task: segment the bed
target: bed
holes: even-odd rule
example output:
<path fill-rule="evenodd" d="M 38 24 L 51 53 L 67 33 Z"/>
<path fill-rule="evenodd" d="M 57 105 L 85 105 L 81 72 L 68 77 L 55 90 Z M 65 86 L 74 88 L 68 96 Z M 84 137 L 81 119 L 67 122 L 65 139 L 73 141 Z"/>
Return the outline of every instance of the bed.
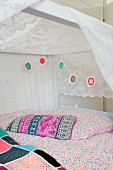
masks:
<path fill-rule="evenodd" d="M 68 170 L 112 170 L 113 168 L 113 121 L 108 118 L 112 118 L 112 114 L 108 113 L 88 110 L 84 109 L 74 108 L 67 108 L 65 109 L 58 109 L 53 111 L 42 113 L 45 115 L 67 115 L 76 116 L 79 124 L 79 126 L 84 125 L 85 122 L 88 127 L 92 124 L 93 129 L 94 127 L 95 122 L 96 124 L 95 128 L 98 130 L 88 133 L 91 135 L 89 136 L 85 135 L 85 138 L 83 134 L 88 130 L 84 127 L 84 132 L 80 133 L 77 138 L 77 133 L 80 129 L 80 127 L 76 126 L 74 134 L 76 138 L 72 137 L 74 138 L 67 140 L 62 140 L 54 139 L 50 137 L 43 137 L 26 134 L 7 131 L 9 135 L 15 139 L 19 144 L 24 145 L 31 145 L 35 147 L 40 150 L 42 150 L 46 152 L 55 158 L 63 166 Z M 5 131 L 9 123 L 15 119 L 19 116 L 23 115 L 36 114 L 38 115 L 41 114 L 33 111 L 21 111 L 23 112 L 12 113 L 14 114 L 1 115 L 0 118 L 0 125 Z M 97 128 L 98 125 L 103 128 L 101 130 Z M 85 120 L 83 124 L 82 122 L 83 118 Z M 100 117 L 96 116 L 99 115 Z M 104 124 L 104 129 L 103 127 Z"/>
<path fill-rule="evenodd" d="M 67 170 L 60 165 L 55 159 L 48 154 L 43 151 L 36 148 L 30 145 L 19 145 L 14 139 L 9 136 L 7 132 L 0 128 L 0 170 L 32 170 L 30 169 L 36 170 L 40 169 L 41 170 Z"/>

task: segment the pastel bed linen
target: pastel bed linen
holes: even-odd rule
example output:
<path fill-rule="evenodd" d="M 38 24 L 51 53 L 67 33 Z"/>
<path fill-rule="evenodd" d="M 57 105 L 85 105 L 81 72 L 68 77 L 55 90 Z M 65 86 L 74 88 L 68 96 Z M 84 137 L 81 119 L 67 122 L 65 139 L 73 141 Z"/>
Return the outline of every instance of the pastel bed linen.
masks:
<path fill-rule="evenodd" d="M 30 169 L 36 170 L 40 169 L 41 170 L 66 170 L 65 168 L 61 167 L 61 165 L 52 157 L 48 154 L 41 150 L 37 150 L 35 147 L 26 145 L 27 146 L 21 146 L 12 138 L 4 131 L 0 128 L 0 169 L 3 170 L 9 170 L 7 169 L 14 170 L 32 170 Z"/>
<path fill-rule="evenodd" d="M 49 137 L 58 139 L 62 140 L 63 139 L 71 139 L 73 127 L 75 125 L 76 121 L 76 116 L 63 116 L 57 115 L 59 116 L 51 115 L 28 115 L 24 116 L 21 116 L 16 119 L 10 123 L 6 130 L 14 132 L 22 133 L 39 136 L 44 137 Z"/>
<path fill-rule="evenodd" d="M 77 120 L 78 120 L 76 124 L 73 129 L 72 138 L 75 139 L 86 139 L 91 137 L 91 136 L 103 133 L 109 132 L 113 130 L 113 121 L 110 120 L 110 119 L 98 114 L 99 113 L 92 113 L 92 114 L 88 112 L 81 111 L 77 116 Z"/>
<path fill-rule="evenodd" d="M 98 112 L 94 111 L 77 109 L 58 109 L 53 111 L 47 112 L 45 112 L 44 115 L 51 115 L 49 118 L 45 117 L 46 121 L 42 121 L 42 125 L 44 126 L 38 126 L 42 129 L 41 130 L 43 129 L 43 133 L 40 133 L 36 135 L 42 136 L 55 137 L 58 139 L 86 139 L 94 135 L 100 134 L 101 133 L 105 133 L 113 130 L 113 121 L 110 120 L 110 119 L 98 114 Z M 56 118 L 54 122 L 58 119 L 59 119 L 61 115 L 65 115 L 69 118 L 68 116 L 71 115 L 72 117 L 72 119 L 70 119 L 72 124 L 69 124 L 73 126 L 71 126 L 71 130 L 70 132 L 66 133 L 67 131 L 65 128 L 59 129 L 59 133 L 57 137 L 55 136 L 56 134 L 53 135 L 52 133 L 56 132 L 54 131 L 50 132 L 52 129 L 51 130 L 50 126 L 53 126 L 52 120 L 55 118 L 51 116 L 53 115 L 57 117 Z M 1 119 L 1 123 L 4 129 L 6 130 L 6 129 L 11 122 L 15 120 L 18 116 L 17 115 L 13 115 L 13 117 L 10 117 L 8 114 L 6 117 L 2 116 Z M 24 133 L 30 133 L 27 131 L 29 131 L 28 127 L 26 125 L 23 127 L 28 128 L 24 130 Z M 22 119 L 20 117 L 18 122 L 18 118 L 16 121 L 16 127 L 17 125 L 16 129 L 17 129 L 19 121 Z M 30 119 L 27 120 L 28 123 L 31 121 L 29 120 L 33 118 L 33 115 L 31 115 Z M 75 122 L 73 116 L 77 117 L 77 122 Z M 51 124 L 47 129 L 47 125 L 49 119 L 49 124 Z M 8 123 L 5 123 L 6 126 L 3 125 L 4 119 L 4 121 Z M 63 127 L 67 126 L 65 121 L 64 120 L 65 126 Z M 34 114 L 40 115 L 40 113 L 36 113 Z M 14 129 L 15 127 L 13 128 L 10 129 L 16 131 Z M 68 129 L 70 128 L 70 127 L 65 127 Z M 20 132 L 22 132 L 20 127 Z M 47 130 L 50 128 L 50 130 L 50 131 Z M 5 120 L 5 119 L 9 119 L 7 120 Z M 63 132 L 63 133 L 60 132 L 64 131 Z M 71 138 L 70 135 L 70 133 L 71 134 Z M 46 123 L 46 127 L 45 125 Z M 28 116 L 28 113 L 27 114 Z M 10 120 L 12 121 L 9 121 Z M 44 128 L 41 128 L 42 127 Z M 72 135 L 71 133 L 72 132 Z"/>
<path fill-rule="evenodd" d="M 112 170 L 113 168 L 113 135 L 109 133 L 106 133 L 102 132 L 102 134 L 97 134 L 88 138 L 89 139 L 81 140 L 76 139 L 72 140 L 66 140 L 58 141 L 60 140 L 45 137 L 45 138 L 40 137 L 31 135 L 18 133 L 8 132 L 14 138 L 23 145 L 29 144 L 39 148 L 50 154 L 68 170 Z M 93 116 L 92 111 L 87 110 L 89 111 L 78 109 L 59 109 L 54 111 L 45 113 L 43 114 L 65 115 L 72 115 L 77 116 L 78 120 L 80 121 L 87 119 L 87 115 L 90 114 Z M 16 118 L 19 116 L 13 115 L 13 117 L 10 115 L 5 115 L 0 118 L 0 125 L 5 129 L 7 128 L 8 124 Z M 96 116 L 97 112 L 96 111 L 94 111 L 93 112 Z"/>
<path fill-rule="evenodd" d="M 109 133 L 106 133 L 93 136 L 85 140 L 77 140 L 79 139 L 73 140 L 60 140 L 60 141 L 56 139 L 46 137 L 44 138 L 37 136 L 36 136 L 25 134 L 10 132 L 8 132 L 10 136 L 11 136 L 15 139 L 22 145 L 32 145 L 38 148 L 39 149 L 44 151 L 54 157 L 63 166 L 68 170 L 113 170 L 113 135 Z"/>
<path fill-rule="evenodd" d="M 20 111 L 9 113 L 0 114 L 0 128 L 4 129 L 5 131 L 6 129 L 6 128 L 12 121 L 20 116 L 23 116 L 31 114 L 35 114 L 35 111 L 33 110 L 20 110 Z M 40 112 L 37 112 L 37 114 L 40 114 Z"/>
<path fill-rule="evenodd" d="M 81 109 L 77 108 L 79 109 L 75 108 L 77 109 L 61 109 L 48 112 L 46 113 L 56 115 L 62 114 L 67 115 L 75 115 L 77 118 L 77 120 L 73 128 L 72 135 L 71 139 L 86 139 L 91 137 L 91 136 L 99 134 L 108 132 L 113 130 L 113 121 L 112 121 L 108 118 L 104 116 L 100 115 L 99 115 L 97 111 L 85 110 Z"/>

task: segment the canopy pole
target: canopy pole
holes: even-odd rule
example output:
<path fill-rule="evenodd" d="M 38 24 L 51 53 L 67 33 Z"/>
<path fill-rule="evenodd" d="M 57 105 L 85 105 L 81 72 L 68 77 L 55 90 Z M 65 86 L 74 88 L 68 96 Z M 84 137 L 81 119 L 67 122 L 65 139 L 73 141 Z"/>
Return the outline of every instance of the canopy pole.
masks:
<path fill-rule="evenodd" d="M 80 29 L 80 26 L 76 23 L 75 22 L 73 18 L 70 14 L 66 7 L 61 6 L 51 1 L 47 0 L 46 1 L 44 0 L 39 2 L 33 6 L 27 8 L 23 10 L 23 12 L 39 17 L 53 21 L 66 25 Z"/>

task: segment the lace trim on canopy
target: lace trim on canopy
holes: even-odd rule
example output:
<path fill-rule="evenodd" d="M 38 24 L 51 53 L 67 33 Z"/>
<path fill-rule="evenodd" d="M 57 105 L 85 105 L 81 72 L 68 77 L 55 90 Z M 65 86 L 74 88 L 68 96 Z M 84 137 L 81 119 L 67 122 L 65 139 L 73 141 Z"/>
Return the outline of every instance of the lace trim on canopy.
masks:
<path fill-rule="evenodd" d="M 86 97 L 87 96 L 94 97 L 96 96 L 101 97 L 103 96 L 108 98 L 111 97 L 113 98 L 113 92 L 108 85 L 104 79 L 99 69 L 97 64 L 91 51 L 87 52 L 81 53 L 76 53 L 64 55 L 57 56 L 53 58 L 55 67 L 54 68 L 56 80 L 56 87 L 59 95 L 60 94 L 68 95 L 75 96 L 73 95 Z M 94 86 L 88 86 L 87 82 L 87 78 L 90 78 L 88 77 L 93 77 L 95 82 Z M 70 80 L 70 76 L 73 75 L 74 75 L 76 79 L 74 84 Z M 62 61 L 64 63 L 64 67 L 61 71 L 61 69 L 59 69 L 59 63 Z"/>
<path fill-rule="evenodd" d="M 17 13 L 30 6 L 37 2 L 37 0 L 0 0 L 0 23 L 3 22 L 3 21 Z"/>

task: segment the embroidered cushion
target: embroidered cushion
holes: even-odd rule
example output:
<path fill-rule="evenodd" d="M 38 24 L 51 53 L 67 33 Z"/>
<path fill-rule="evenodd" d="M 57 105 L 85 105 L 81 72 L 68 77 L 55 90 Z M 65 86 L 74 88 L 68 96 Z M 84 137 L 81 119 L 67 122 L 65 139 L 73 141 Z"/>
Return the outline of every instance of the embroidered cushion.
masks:
<path fill-rule="evenodd" d="M 57 115 L 59 116 L 47 115 L 28 115 L 26 116 L 21 116 L 16 119 L 10 123 L 6 130 L 14 132 L 23 133 L 40 136 L 43 137 L 48 137 L 65 140 L 66 139 L 71 139 L 71 138 L 73 127 L 76 122 L 76 116 L 65 116 Z"/>
<path fill-rule="evenodd" d="M 29 110 L 25 109 L 27 110 L 20 110 L 16 112 L 6 113 L 1 114 L 0 117 L 0 129 L 1 127 L 4 131 L 6 129 L 10 122 L 11 122 L 15 119 L 22 115 L 25 115 L 23 116 L 31 114 L 35 114 L 37 113 L 35 111 L 30 109 Z M 40 114 L 40 112 L 39 112 L 36 114 Z"/>

